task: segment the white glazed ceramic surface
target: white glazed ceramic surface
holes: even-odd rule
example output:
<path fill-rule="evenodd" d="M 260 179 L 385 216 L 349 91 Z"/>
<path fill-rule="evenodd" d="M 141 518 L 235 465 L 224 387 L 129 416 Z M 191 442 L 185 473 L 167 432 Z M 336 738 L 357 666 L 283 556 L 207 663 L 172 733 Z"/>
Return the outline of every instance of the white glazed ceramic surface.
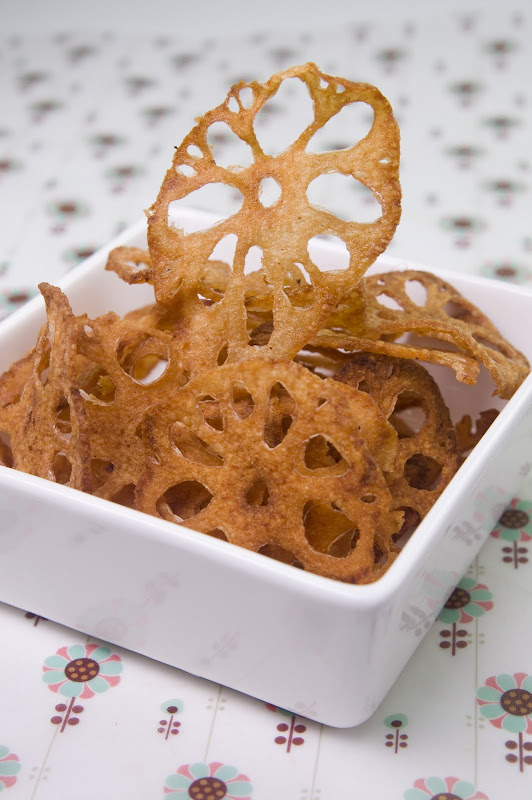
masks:
<path fill-rule="evenodd" d="M 530 377 L 509 402 L 383 578 L 369 586 L 348 585 L 315 576 L 195 532 L 47 481 L 0 467 L 0 551 L 3 569 L 0 600 L 22 608 L 37 608 L 46 617 L 327 724 L 344 727 L 360 724 L 374 712 L 410 657 L 456 583 L 482 545 L 518 483 L 526 455 L 522 442 L 532 427 L 532 381 Z M 144 286 L 129 287 L 104 269 L 108 249 L 119 244 L 144 245 L 146 224 L 143 220 L 71 273 L 62 284 L 76 313 L 96 315 L 112 309 L 120 313 L 151 301 L 151 288 Z M 506 337 L 532 360 L 532 345 L 524 324 L 532 314 L 532 293 L 511 286 L 471 277 L 444 276 L 491 317 Z M 0 349 L 2 370 L 32 346 L 44 317 L 43 302 L 37 298 L 0 325 Z M 443 391 L 455 417 L 461 413 L 493 407 L 492 387 L 484 374 L 474 389 L 458 384 L 450 370 L 436 370 L 445 381 Z M 189 210 L 178 217 L 187 231 L 207 226 L 211 218 Z M 61 551 L 65 563 L 77 565 L 59 578 L 52 554 Z M 412 265 L 381 257 L 375 268 L 380 271 Z M 339 252 L 322 245 L 334 265 Z M 273 655 L 283 651 L 282 665 Z M 219 650 L 220 636 L 228 646 Z"/>

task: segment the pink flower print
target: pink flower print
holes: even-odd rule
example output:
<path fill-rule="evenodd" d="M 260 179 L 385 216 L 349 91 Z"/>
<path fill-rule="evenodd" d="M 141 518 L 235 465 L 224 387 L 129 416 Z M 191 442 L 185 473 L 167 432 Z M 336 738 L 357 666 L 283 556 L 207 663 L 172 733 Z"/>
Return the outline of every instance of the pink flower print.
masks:
<path fill-rule="evenodd" d="M 471 622 L 473 618 L 477 618 L 493 608 L 492 595 L 486 585 L 478 583 L 472 578 L 464 577 L 457 585 L 448 599 L 438 617 L 440 621 L 446 624 L 459 623 L 463 624 Z"/>
<path fill-rule="evenodd" d="M 225 765 L 220 762 L 212 762 L 208 764 L 199 762 L 179 767 L 176 773 L 167 777 L 164 787 L 165 796 L 170 800 L 184 800 L 188 798 L 195 800 L 246 800 L 251 800 L 252 786 L 247 776 L 240 773 L 236 767 Z"/>
<path fill-rule="evenodd" d="M 448 777 L 444 778 L 436 777 L 429 777 L 416 780 L 414 783 L 414 788 L 409 789 L 403 794 L 404 800 L 489 800 L 486 794 L 475 789 L 474 785 L 466 781 L 463 781 L 455 777 Z"/>
<path fill-rule="evenodd" d="M 10 787 L 16 783 L 17 778 L 16 776 L 21 767 L 18 756 L 10 752 L 10 748 L 0 744 L 0 792 Z"/>
<path fill-rule="evenodd" d="M 48 685 L 51 690 L 70 698 L 78 697 L 86 699 L 93 697 L 95 693 L 102 693 L 115 686 L 120 682 L 120 675 L 123 667 L 119 656 L 112 653 L 110 649 L 96 644 L 89 644 L 58 648 L 56 653 L 45 660 L 43 668 L 43 679 Z"/>
<path fill-rule="evenodd" d="M 522 500 L 518 498 L 513 498 L 501 516 L 491 534 L 492 537 L 502 539 L 510 542 L 519 541 L 528 541 L 532 540 L 532 501 Z"/>
<path fill-rule="evenodd" d="M 495 727 L 515 733 L 532 733 L 532 677 L 524 673 L 514 673 L 513 675 L 505 674 L 490 677 L 485 681 L 485 685 L 479 688 L 477 692 L 477 701 L 480 707 L 480 713 L 492 723 Z"/>

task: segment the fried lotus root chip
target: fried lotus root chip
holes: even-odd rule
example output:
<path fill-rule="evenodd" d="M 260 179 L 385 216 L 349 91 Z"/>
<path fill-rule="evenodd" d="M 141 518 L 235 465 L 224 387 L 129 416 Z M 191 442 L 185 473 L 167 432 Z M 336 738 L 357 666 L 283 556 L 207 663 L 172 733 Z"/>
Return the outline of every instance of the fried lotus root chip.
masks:
<path fill-rule="evenodd" d="M 77 344 L 78 360 L 77 381 L 84 401 L 90 432 L 93 494 L 109 499 L 116 499 L 116 495 L 122 496 L 126 487 L 131 496 L 145 461 L 145 449 L 137 430 L 148 407 L 161 402 L 187 382 L 188 378 L 181 365 L 179 350 L 175 348 L 172 334 L 157 328 L 159 317 L 151 306 L 135 314 L 120 318 L 112 312 L 93 319 L 81 318 Z"/>
<path fill-rule="evenodd" d="M 40 333 L 37 344 L 31 355 L 32 371 L 18 397 L 13 396 L 12 401 L 0 410 L 0 427 L 10 438 L 13 465 L 16 469 L 88 492 L 91 488 L 89 430 L 83 400 L 76 381 L 78 320 L 73 314 L 66 298 L 60 290 L 43 282 L 39 287 L 46 303 L 47 322 Z M 28 357 L 17 363 L 23 375 L 27 374 Z M 7 377 L 8 385 L 11 377 L 8 370 L 2 381 Z M 2 454 L 5 460 L 5 443 Z"/>
<path fill-rule="evenodd" d="M 415 512 L 418 520 L 423 518 L 456 472 L 460 463 L 455 430 L 437 384 L 425 369 L 415 362 L 387 356 L 367 353 L 359 353 L 337 374 L 336 379 L 356 388 L 366 390 L 399 433 L 399 441 L 393 467 L 385 476 L 396 507 Z"/>
<path fill-rule="evenodd" d="M 368 396 L 330 380 L 322 380 L 294 363 L 259 358 L 238 365 L 227 364 L 190 381 L 171 402 L 152 408 L 145 420 L 143 434 L 151 454 L 144 476 L 137 485 L 136 508 L 296 565 L 313 572 L 345 581 L 364 583 L 378 578 L 396 555 L 392 537 L 401 527 L 403 514 L 390 510 L 391 498 L 382 473 L 370 449 L 387 452 L 386 461 L 393 460 L 397 437 Z"/>
<path fill-rule="evenodd" d="M 457 379 L 471 385 L 475 383 L 480 363 L 486 367 L 502 398 L 510 398 L 530 371 L 527 359 L 505 339 L 485 315 L 448 283 L 429 273 L 405 269 L 366 277 L 361 284 L 365 299 L 362 335 L 359 312 L 351 315 L 347 304 L 333 314 L 323 335 L 310 340 L 314 344 L 352 350 L 366 350 L 450 366 L 455 370 Z M 457 348 L 456 352 L 437 347 L 394 342 L 394 340 L 406 333 L 441 341 Z M 355 336 L 349 335 L 352 328 Z"/>
<path fill-rule="evenodd" d="M 187 338 L 203 343 L 199 357 L 205 366 L 216 366 L 219 351 L 226 345 L 229 362 L 263 355 L 291 359 L 312 334 L 318 331 L 339 299 L 356 283 L 390 241 L 400 217 L 399 152 L 399 131 L 388 102 L 375 87 L 328 76 L 311 63 L 273 75 L 266 83 L 236 84 L 222 104 L 202 117 L 175 152 L 172 166 L 165 175 L 157 200 L 148 212 L 148 242 L 152 265 L 151 274 L 157 301 L 169 308 L 181 305 L 192 322 Z M 273 157 L 263 151 L 253 127 L 257 116 L 287 78 L 305 83 L 313 104 L 314 119 L 282 154 Z M 312 206 L 307 196 L 308 185 L 319 176 L 332 173 L 349 176 L 371 190 L 383 213 L 375 222 L 344 221 L 328 211 Z M 169 220 L 170 205 L 208 184 L 229 186 L 243 199 L 240 211 L 206 230 L 186 235 Z M 260 253 L 261 265 L 272 295 L 273 330 L 268 342 L 251 349 L 246 324 L 244 267 L 253 248 Z M 313 153 L 308 147 L 315 133 L 346 106 L 356 102 L 364 103 L 373 111 L 374 121 L 367 135 L 345 150 Z M 219 242 L 230 236 L 237 237 L 234 257 L 223 297 L 210 308 L 198 302 L 205 267 Z M 241 168 L 227 168 L 217 163 L 207 140 L 210 126 L 223 123 L 249 152 L 253 163 Z M 320 233 L 337 236 L 345 243 L 350 258 L 347 270 L 320 270 L 309 255 L 308 242 Z M 303 266 L 312 282 L 313 302 L 307 307 L 294 306 L 285 292 L 286 275 Z M 268 208 L 261 201 L 261 183 L 272 178 L 280 188 L 280 198 Z M 247 91 L 253 96 L 249 105 L 244 100 Z"/>
<path fill-rule="evenodd" d="M 151 261 L 149 252 L 140 248 L 129 246 L 120 246 L 112 250 L 109 254 L 105 269 L 114 272 L 126 282 L 130 284 L 151 283 Z"/>

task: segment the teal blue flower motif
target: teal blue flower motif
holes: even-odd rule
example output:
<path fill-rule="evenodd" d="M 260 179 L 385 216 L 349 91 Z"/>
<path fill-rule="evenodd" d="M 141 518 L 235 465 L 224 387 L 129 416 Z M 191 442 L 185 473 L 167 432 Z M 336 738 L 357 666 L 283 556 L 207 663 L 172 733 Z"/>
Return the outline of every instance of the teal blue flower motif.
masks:
<path fill-rule="evenodd" d="M 491 533 L 491 537 L 502 539 L 509 542 L 526 541 L 532 540 L 532 501 L 513 498 L 503 513 L 497 524 Z"/>
<path fill-rule="evenodd" d="M 18 756 L 10 752 L 10 748 L 4 745 L 0 745 L 0 792 L 15 784 L 17 777 L 16 777 L 21 767 Z"/>
<path fill-rule="evenodd" d="M 404 800 L 490 800 L 485 793 L 476 790 L 474 785 L 466 781 L 461 780 L 455 777 L 448 777 L 444 778 L 436 777 L 420 778 L 414 782 L 414 788 L 409 789 L 403 794 Z"/>
<path fill-rule="evenodd" d="M 515 733 L 532 733 L 532 677 L 524 673 L 492 675 L 486 680 L 484 685 L 477 690 L 477 701 L 481 715 L 490 721 L 495 727 Z"/>
<path fill-rule="evenodd" d="M 384 720 L 384 725 L 392 732 L 385 735 L 385 746 L 388 748 L 393 748 L 395 753 L 398 753 L 400 749 L 408 748 L 408 735 L 403 731 L 408 724 L 408 717 L 402 713 L 388 715 Z"/>
<path fill-rule="evenodd" d="M 247 776 L 240 773 L 236 767 L 225 765 L 220 762 L 212 762 L 208 764 L 197 762 L 180 766 L 176 773 L 167 777 L 164 787 L 164 800 L 177 800 L 181 798 L 212 800 L 251 800 L 252 786 Z"/>
<path fill-rule="evenodd" d="M 408 723 L 408 717 L 404 714 L 399 713 L 395 714 L 392 714 L 386 717 L 384 721 L 384 725 L 390 729 L 394 729 L 400 727 L 405 727 Z"/>
<path fill-rule="evenodd" d="M 95 693 L 101 693 L 118 684 L 123 667 L 119 656 L 112 653 L 108 647 L 104 647 L 93 644 L 61 647 L 56 653 L 45 660 L 43 668 L 43 679 L 51 690 L 70 698 L 79 697 L 87 699 L 93 697 Z"/>
<path fill-rule="evenodd" d="M 464 577 L 457 585 L 438 616 L 438 620 L 445 624 L 462 623 L 467 623 L 483 615 L 493 607 L 491 600 L 492 594 L 484 584 L 479 584 L 472 578 Z"/>

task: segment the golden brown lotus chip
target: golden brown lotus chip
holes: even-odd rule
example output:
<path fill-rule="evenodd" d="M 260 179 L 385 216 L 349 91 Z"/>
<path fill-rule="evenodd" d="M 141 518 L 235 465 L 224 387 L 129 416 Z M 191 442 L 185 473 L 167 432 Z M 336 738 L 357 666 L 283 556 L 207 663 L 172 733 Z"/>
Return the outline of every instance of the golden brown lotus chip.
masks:
<path fill-rule="evenodd" d="M 458 469 L 459 461 L 456 434 L 447 408 L 436 383 L 426 370 L 414 361 L 367 353 L 359 353 L 346 364 L 336 378 L 346 384 L 367 391 L 384 415 L 399 433 L 399 441 L 393 467 L 386 472 L 387 482 L 396 508 L 413 510 L 420 520 L 424 517 Z"/>
<path fill-rule="evenodd" d="M 201 364 L 216 366 L 221 349 L 227 348 L 228 362 L 260 355 L 292 358 L 313 333 L 320 329 L 333 306 L 356 283 L 390 241 L 400 216 L 399 153 L 399 131 L 388 102 L 375 87 L 325 75 L 312 63 L 275 74 L 265 83 L 236 84 L 221 105 L 204 115 L 176 150 L 171 168 L 167 171 L 158 197 L 148 213 L 148 239 L 151 262 L 151 276 L 157 301 L 168 308 L 180 308 L 191 320 L 186 340 L 195 351 L 201 340 Z M 275 157 L 264 152 L 253 127 L 256 117 L 287 79 L 299 80 L 306 86 L 313 104 L 314 118 L 286 151 Z M 313 206 L 307 196 L 308 185 L 318 177 L 332 173 L 347 176 L 371 190 L 381 208 L 381 216 L 374 222 L 346 222 L 330 212 Z M 169 221 L 170 204 L 209 184 L 229 186 L 242 198 L 241 210 L 208 229 L 186 235 Z M 246 258 L 255 247 L 273 297 L 273 331 L 267 343 L 250 348 L 244 304 Z M 373 123 L 367 135 L 344 150 L 313 153 L 308 147 L 314 135 L 348 104 L 365 102 L 374 114 Z M 198 302 L 205 266 L 219 242 L 234 235 L 237 244 L 224 296 L 209 308 Z M 217 164 L 207 140 L 210 126 L 224 123 L 252 155 L 250 166 L 230 168 Z M 346 270 L 320 270 L 309 255 L 309 241 L 320 235 L 334 235 L 344 243 L 350 256 Z M 300 266 L 309 274 L 314 296 L 310 308 L 293 306 L 284 290 L 287 275 Z M 275 181 L 280 190 L 279 200 L 267 207 L 261 201 L 261 187 L 266 179 Z M 243 98 L 251 92 L 252 98 L 248 105 Z"/>
<path fill-rule="evenodd" d="M 44 298 L 47 312 L 47 324 L 42 328 L 35 350 L 18 364 L 27 380 L 22 390 L 0 409 L 0 428 L 9 439 L 12 464 L 16 469 L 86 491 L 91 490 L 89 430 L 82 396 L 75 382 L 78 322 L 74 316 L 66 298 L 59 289 L 43 283 L 39 287 Z M 8 448 L 4 441 L 2 456 L 9 459 Z M 7 386 L 13 375 L 13 367 L 7 374 Z M 31 376 L 27 369 L 30 358 L 32 366 Z M 68 423 L 63 420 L 66 415 Z"/>
<path fill-rule="evenodd" d="M 524 380 L 530 368 L 525 356 L 510 344 L 484 314 L 447 282 L 429 273 L 413 270 L 403 270 L 366 277 L 361 285 L 365 301 L 362 329 L 357 296 L 356 313 L 351 314 L 347 303 L 333 314 L 323 334 L 312 339 L 310 343 L 350 350 L 365 350 L 451 366 L 455 371 L 458 379 L 469 384 L 475 383 L 479 364 L 484 365 L 490 374 L 501 398 L 509 398 Z M 419 345 L 394 341 L 407 333 L 432 340 L 436 346 L 424 344 Z"/>
<path fill-rule="evenodd" d="M 258 358 L 239 365 L 227 364 L 192 380 L 171 402 L 153 408 L 146 416 L 143 435 L 150 453 L 146 471 L 137 487 L 136 508 L 243 546 L 296 564 L 321 575 L 362 583 L 376 579 L 395 554 L 392 538 L 402 525 L 402 514 L 390 511 L 391 498 L 377 459 L 391 466 L 397 443 L 396 434 L 367 395 L 334 382 L 318 378 L 294 363 Z"/>

